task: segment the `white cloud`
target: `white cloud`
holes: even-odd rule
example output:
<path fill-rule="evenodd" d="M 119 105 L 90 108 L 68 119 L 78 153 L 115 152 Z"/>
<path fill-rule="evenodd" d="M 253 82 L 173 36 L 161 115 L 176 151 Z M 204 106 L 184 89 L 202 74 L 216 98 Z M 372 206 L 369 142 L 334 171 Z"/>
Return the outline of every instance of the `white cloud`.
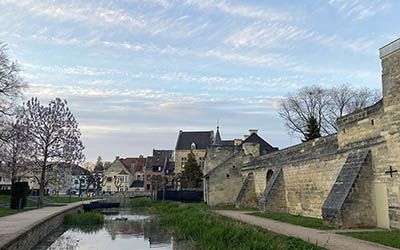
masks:
<path fill-rule="evenodd" d="M 376 15 L 381 12 L 383 12 L 390 8 L 391 5 L 385 1 L 379 0 L 329 0 L 329 4 L 330 4 L 338 8 L 339 11 L 347 16 L 354 16 L 358 19 L 363 19 L 372 17 Z"/>
<path fill-rule="evenodd" d="M 265 7 L 231 3 L 225 0 L 186 0 L 184 4 L 192 6 L 202 9 L 216 9 L 222 12 L 232 15 L 250 18 L 262 19 L 266 20 L 277 21 L 286 21 L 294 19 L 293 15 L 287 12 L 282 11 L 271 8 L 267 8 Z"/>
<path fill-rule="evenodd" d="M 270 48 L 277 47 L 284 47 L 286 41 L 300 40 L 307 39 L 313 37 L 315 33 L 300 29 L 297 27 L 291 25 L 279 23 L 258 23 L 258 22 L 250 25 L 239 31 L 234 33 L 228 37 L 225 41 L 225 43 L 234 46 L 235 48 L 248 47 L 262 48 L 266 47 Z"/>

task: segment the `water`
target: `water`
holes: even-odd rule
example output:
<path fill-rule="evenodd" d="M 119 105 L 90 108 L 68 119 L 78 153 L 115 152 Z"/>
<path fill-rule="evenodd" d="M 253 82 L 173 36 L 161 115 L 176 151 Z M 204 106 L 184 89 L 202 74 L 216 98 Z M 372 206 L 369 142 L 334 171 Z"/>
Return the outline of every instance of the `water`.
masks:
<path fill-rule="evenodd" d="M 37 250 L 113 250 L 123 249 L 140 250 L 150 249 L 165 250 L 178 250 L 187 249 L 184 244 L 174 242 L 173 237 L 159 226 L 155 217 L 147 215 L 140 214 L 136 212 L 128 210 L 108 210 L 103 212 L 105 213 L 105 222 L 103 226 L 92 227 L 77 229 L 69 229 L 62 227 L 48 237 L 35 248 Z M 127 218 L 127 220 L 117 220 L 122 218 Z"/>

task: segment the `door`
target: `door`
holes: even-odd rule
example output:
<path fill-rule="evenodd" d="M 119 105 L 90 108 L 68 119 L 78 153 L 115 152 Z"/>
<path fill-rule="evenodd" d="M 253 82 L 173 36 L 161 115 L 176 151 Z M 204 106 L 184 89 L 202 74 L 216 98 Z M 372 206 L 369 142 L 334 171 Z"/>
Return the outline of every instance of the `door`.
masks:
<path fill-rule="evenodd" d="M 390 229 L 389 213 L 388 202 L 387 191 L 387 187 L 386 183 L 380 182 L 375 182 L 374 185 L 376 210 L 377 218 L 377 227 L 380 228 Z"/>

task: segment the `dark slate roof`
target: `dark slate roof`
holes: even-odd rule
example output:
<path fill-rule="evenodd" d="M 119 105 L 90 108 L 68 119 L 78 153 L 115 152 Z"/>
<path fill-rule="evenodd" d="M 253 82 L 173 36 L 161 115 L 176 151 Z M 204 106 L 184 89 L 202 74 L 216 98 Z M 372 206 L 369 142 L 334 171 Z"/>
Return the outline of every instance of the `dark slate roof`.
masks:
<path fill-rule="evenodd" d="M 212 144 L 213 140 L 213 131 L 202 131 L 188 132 L 180 131 L 179 134 L 176 145 L 176 150 L 190 150 L 191 148 L 192 143 L 195 143 L 196 147 L 196 149 L 203 149 L 205 150 L 208 146 Z"/>
<path fill-rule="evenodd" d="M 153 163 L 153 158 L 152 156 L 148 156 L 146 160 L 145 167 L 147 170 L 148 170 L 152 169 Z"/>
<path fill-rule="evenodd" d="M 153 149 L 153 155 L 152 166 L 164 166 L 166 159 L 172 159 L 174 151 L 172 150 L 159 150 Z"/>
<path fill-rule="evenodd" d="M 71 169 L 71 173 L 73 176 L 82 175 L 90 175 L 90 171 L 86 169 L 74 164 Z"/>
<path fill-rule="evenodd" d="M 139 188 L 144 187 L 144 181 L 142 180 L 134 180 L 130 186 L 132 188 Z"/>
<path fill-rule="evenodd" d="M 215 137 L 213 143 L 215 145 L 222 145 L 222 142 L 219 130 L 219 128 L 217 125 L 217 129 Z"/>
<path fill-rule="evenodd" d="M 252 133 L 251 135 L 242 142 L 242 144 L 247 143 L 259 143 L 260 145 L 260 155 L 263 155 L 268 154 L 272 152 L 277 151 L 280 149 L 272 146 L 263 139 L 256 133 Z"/>

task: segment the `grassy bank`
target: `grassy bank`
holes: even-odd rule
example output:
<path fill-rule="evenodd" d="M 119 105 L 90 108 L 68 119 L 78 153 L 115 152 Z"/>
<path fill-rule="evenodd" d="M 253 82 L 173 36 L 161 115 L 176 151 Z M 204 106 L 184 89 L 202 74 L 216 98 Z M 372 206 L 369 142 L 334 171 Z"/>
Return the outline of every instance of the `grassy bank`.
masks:
<path fill-rule="evenodd" d="M 136 199 L 131 202 L 131 207 L 141 208 L 146 207 L 152 213 L 158 214 L 161 225 L 172 231 L 175 239 L 194 242 L 199 249 L 281 249 L 324 249 L 296 238 L 279 235 L 257 227 L 239 222 L 231 219 L 213 214 L 208 207 L 202 204 L 182 204 L 174 202 L 157 202 L 141 199 Z"/>
<path fill-rule="evenodd" d="M 11 195 L 0 195 L 0 200 L 2 200 L 8 203 L 10 203 L 11 197 Z M 25 206 L 30 207 L 36 207 L 37 203 L 36 202 L 31 200 L 27 200 L 27 205 Z"/>
<path fill-rule="evenodd" d="M 386 231 L 366 232 L 353 232 L 341 233 L 341 234 L 352 237 L 381 244 L 389 246 L 396 248 L 400 248 L 400 231 L 396 230 L 397 231 Z"/>
<path fill-rule="evenodd" d="M 85 200 L 89 200 L 91 198 L 84 197 L 82 198 L 74 196 L 71 196 L 71 200 L 69 196 L 45 196 L 45 198 L 52 201 L 56 203 L 71 203 Z"/>
<path fill-rule="evenodd" d="M 297 215 L 293 215 L 286 213 L 275 213 L 257 212 L 256 212 L 249 214 L 252 215 L 261 217 L 275 220 L 301 226 L 306 227 L 323 230 L 331 229 L 333 229 L 328 226 L 323 224 L 323 220 L 322 219 L 307 217 Z"/>
<path fill-rule="evenodd" d="M 14 210 L 8 208 L 0 207 L 0 217 L 11 215 L 17 213 L 17 212 L 18 211 Z"/>

